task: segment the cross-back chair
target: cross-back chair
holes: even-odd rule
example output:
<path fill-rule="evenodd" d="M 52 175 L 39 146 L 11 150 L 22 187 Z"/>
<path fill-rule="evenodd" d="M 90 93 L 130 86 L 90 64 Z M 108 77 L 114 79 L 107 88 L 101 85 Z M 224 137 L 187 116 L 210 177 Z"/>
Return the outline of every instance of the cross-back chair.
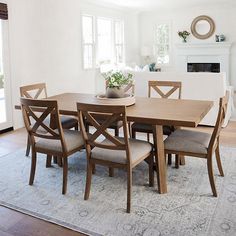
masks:
<path fill-rule="evenodd" d="M 30 178 L 29 181 L 29 185 L 33 184 L 34 180 L 36 165 L 37 153 L 47 154 L 47 162 L 51 162 L 52 156 L 57 156 L 62 158 L 63 164 L 63 179 L 62 194 L 66 193 L 67 184 L 68 162 L 68 157 L 72 154 L 78 151 L 84 147 L 84 143 L 81 131 L 64 129 L 63 131 L 58 109 L 57 101 L 49 100 L 38 100 L 26 98 L 21 98 L 21 102 L 23 117 L 26 129 L 28 133 L 30 140 L 32 149 Z M 32 120 L 35 122 L 30 122 Z M 53 124 L 53 128 L 51 127 Z"/>
<path fill-rule="evenodd" d="M 82 132 L 84 137 L 87 154 L 87 170 L 86 185 L 84 197 L 85 200 L 89 199 L 92 175 L 92 170 L 94 165 L 100 165 L 107 166 L 111 168 L 121 168 L 127 170 L 127 211 L 129 214 L 131 207 L 131 198 L 132 176 L 132 170 L 136 165 L 146 159 L 149 164 L 149 185 L 152 186 L 154 181 L 153 176 L 153 147 L 149 142 L 138 140 L 128 138 L 128 127 L 126 115 L 126 110 L 125 106 L 98 105 L 79 103 L 77 103 L 78 114 Z M 122 125 L 124 136 L 123 138 L 115 136 L 108 132 L 107 129 L 112 123 L 118 121 L 122 121 Z M 85 119 L 89 121 L 95 128 L 95 132 L 89 136 L 87 135 L 84 122 Z M 102 123 L 97 118 L 97 113 L 101 113 L 106 116 Z"/>
<path fill-rule="evenodd" d="M 20 87 L 20 93 L 21 97 L 29 98 L 34 99 L 43 99 L 47 98 L 47 93 L 46 84 L 44 83 L 36 83 L 38 84 L 33 84 Z M 64 129 L 68 129 L 75 128 L 77 131 L 78 129 L 78 122 L 77 118 L 69 116 L 63 116 L 60 116 L 61 122 Z M 26 156 L 29 156 L 30 150 L 30 139 L 28 136 L 26 152 Z M 46 121 L 49 123 L 49 120 Z"/>
<path fill-rule="evenodd" d="M 178 129 L 171 134 L 164 142 L 165 146 L 165 153 L 170 154 L 174 154 L 202 158 L 207 160 L 207 166 L 209 179 L 211 187 L 213 194 L 213 196 L 217 197 L 217 193 L 215 185 L 214 177 L 213 172 L 212 158 L 214 153 L 216 158 L 218 168 L 221 176 L 224 176 L 224 174 L 220 158 L 219 141 L 220 133 L 224 120 L 226 112 L 228 100 L 228 93 L 225 97 L 220 98 L 219 105 L 219 109 L 217 118 L 215 126 L 212 134 L 201 132 L 183 129 Z"/>
<path fill-rule="evenodd" d="M 181 99 L 182 85 L 182 83 L 178 81 L 148 81 L 148 98 L 152 97 L 152 92 L 155 92 L 156 95 L 159 95 L 160 98 L 166 99 L 170 98 L 173 94 L 177 95 L 177 99 Z M 153 126 L 148 124 L 136 123 L 136 122 L 131 125 L 132 138 L 136 138 L 136 133 L 138 132 L 143 133 L 147 133 L 147 138 L 149 142 L 149 135 L 154 133 L 153 132 Z M 169 135 L 174 131 L 174 127 L 170 126 L 163 126 L 163 134 L 168 136 Z M 176 158 L 176 167 L 178 167 L 178 163 L 181 161 L 182 165 L 184 162 L 184 157 L 181 157 L 181 160 L 177 155 Z M 168 155 L 168 163 L 170 166 L 172 162 L 171 159 L 171 155 Z"/>
<path fill-rule="evenodd" d="M 115 135 L 115 136 L 119 136 L 119 130 L 122 126 L 122 122 L 120 120 L 119 122 L 115 122 L 111 124 L 108 128 L 110 129 L 114 129 Z M 134 90 L 135 88 L 133 83 L 132 82 L 128 84 L 124 87 L 124 92 L 127 94 L 134 94 Z M 86 129 L 88 133 L 89 131 L 89 126 L 93 126 L 88 122 L 86 122 Z M 105 88 L 109 87 L 108 86 L 108 82 L 106 79 Z M 101 118 L 100 117 L 101 121 L 99 122 L 101 122 L 104 120 Z M 130 127 L 129 130 L 130 132 Z"/>

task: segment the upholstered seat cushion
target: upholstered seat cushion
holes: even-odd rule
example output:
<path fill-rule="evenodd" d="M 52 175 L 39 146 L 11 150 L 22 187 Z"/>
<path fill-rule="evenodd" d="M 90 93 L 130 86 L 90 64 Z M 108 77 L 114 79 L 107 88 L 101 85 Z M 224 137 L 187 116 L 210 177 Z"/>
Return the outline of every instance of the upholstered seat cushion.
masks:
<path fill-rule="evenodd" d="M 75 149 L 84 145 L 84 141 L 82 136 L 82 132 L 74 130 L 70 130 L 66 129 L 67 130 L 62 130 L 64 131 L 64 135 L 65 141 L 67 147 L 67 151 L 69 152 Z M 62 148 L 61 141 L 57 140 L 46 139 L 42 138 L 38 138 L 35 145 L 36 149 L 38 148 L 43 149 L 47 151 L 49 151 L 62 152 Z"/>
<path fill-rule="evenodd" d="M 63 128 L 66 129 L 74 127 L 78 124 L 78 119 L 74 117 L 70 116 L 61 115 L 60 118 L 61 123 Z"/>
<path fill-rule="evenodd" d="M 114 162 L 117 163 L 123 164 L 127 163 L 126 151 L 120 150 L 114 150 L 106 149 L 95 147 L 96 148 L 92 149 L 91 157 L 96 159 Z M 140 140 L 133 139 L 129 139 L 130 148 L 131 162 L 133 163 L 135 162 L 144 156 L 149 155 L 152 151 L 152 145 L 148 142 Z M 112 143 L 108 140 L 106 139 L 101 143 L 106 144 L 110 144 Z M 124 138 L 116 138 L 118 139 L 122 142 L 124 142 Z"/>
<path fill-rule="evenodd" d="M 172 150 L 192 153 L 207 154 L 207 149 L 210 141 L 211 135 L 206 133 L 189 130 L 179 129 L 175 131 L 164 141 L 166 151 L 167 150 Z"/>
<path fill-rule="evenodd" d="M 132 129 L 133 129 L 137 132 L 141 132 L 152 133 L 153 131 L 153 126 L 149 124 L 136 123 L 136 122 L 132 124 Z M 173 130 L 171 126 L 163 126 L 163 134 L 166 135 L 170 135 Z"/>

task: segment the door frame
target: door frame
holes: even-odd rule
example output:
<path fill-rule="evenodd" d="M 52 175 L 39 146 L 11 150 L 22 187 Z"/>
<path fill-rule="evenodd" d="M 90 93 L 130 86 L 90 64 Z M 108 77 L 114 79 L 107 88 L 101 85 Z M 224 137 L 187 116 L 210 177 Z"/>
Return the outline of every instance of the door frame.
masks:
<path fill-rule="evenodd" d="M 11 88 L 10 66 L 10 59 L 9 40 L 9 25 L 8 20 L 1 20 L 2 26 L 2 36 L 2 60 L 4 76 L 4 94 L 5 98 L 6 116 L 6 121 L 2 123 L 0 123 L 0 130 L 4 130 L 13 127 L 13 114 Z"/>

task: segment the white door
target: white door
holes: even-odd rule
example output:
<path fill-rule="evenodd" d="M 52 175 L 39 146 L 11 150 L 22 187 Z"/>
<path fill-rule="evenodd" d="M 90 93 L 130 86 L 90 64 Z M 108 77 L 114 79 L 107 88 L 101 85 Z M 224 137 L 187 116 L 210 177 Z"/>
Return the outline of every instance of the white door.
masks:
<path fill-rule="evenodd" d="M 8 21 L 4 20 L 0 20 L 0 131 L 6 129 L 10 128 L 13 126 L 12 121 L 12 110 L 11 95 L 11 91 L 9 69 L 9 58 L 8 37 Z"/>

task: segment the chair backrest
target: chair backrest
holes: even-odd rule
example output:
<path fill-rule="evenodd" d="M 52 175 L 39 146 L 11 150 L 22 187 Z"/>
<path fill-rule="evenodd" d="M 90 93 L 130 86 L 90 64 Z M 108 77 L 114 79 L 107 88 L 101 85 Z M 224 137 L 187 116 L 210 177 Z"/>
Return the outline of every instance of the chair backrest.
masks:
<path fill-rule="evenodd" d="M 133 82 L 131 82 L 124 87 L 124 92 L 128 94 L 134 94 L 135 92 L 135 86 Z M 108 87 L 108 83 L 109 83 L 107 79 L 106 81 L 106 89 Z"/>
<path fill-rule="evenodd" d="M 151 97 L 151 91 L 153 90 L 162 98 L 169 98 L 172 94 L 178 90 L 178 99 L 181 99 L 181 95 L 182 83 L 178 81 L 148 81 L 148 97 Z M 166 91 L 164 91 L 164 89 L 169 89 Z"/>
<path fill-rule="evenodd" d="M 51 100 L 43 100 L 27 98 L 21 98 L 21 104 L 24 122 L 27 131 L 30 136 L 31 140 L 31 144 L 34 145 L 36 140 L 34 139 L 39 138 L 54 140 L 58 140 L 61 141 L 62 149 L 65 153 L 67 151 L 65 142 L 64 135 L 59 117 L 59 113 L 58 108 L 57 101 Z"/>
<path fill-rule="evenodd" d="M 20 93 L 21 97 L 37 99 L 40 99 L 47 98 L 46 84 L 44 83 L 37 83 L 39 84 L 34 84 L 20 87 Z"/>
<path fill-rule="evenodd" d="M 226 92 L 226 95 L 224 97 L 220 98 L 219 105 L 219 109 L 217 118 L 215 126 L 212 134 L 211 139 L 209 143 L 208 150 L 211 150 L 211 152 L 217 143 L 220 135 L 220 133 L 222 129 L 222 125 L 223 125 L 226 114 L 229 97 L 229 92 Z"/>
<path fill-rule="evenodd" d="M 77 107 L 78 111 L 79 121 L 86 146 L 87 151 L 90 152 L 93 147 L 97 147 L 105 149 L 116 150 L 121 150 L 126 151 L 127 163 L 130 163 L 130 155 L 128 135 L 128 129 L 126 113 L 126 107 L 124 106 L 99 105 L 81 103 L 77 103 Z M 113 123 L 118 121 L 122 121 L 123 126 L 124 138 L 122 141 L 118 138 L 107 131 L 107 128 L 110 127 Z M 85 126 L 84 120 L 86 120 L 95 128 L 95 132 L 91 136 L 86 133 Z M 104 138 L 109 142 L 103 143 Z"/>

